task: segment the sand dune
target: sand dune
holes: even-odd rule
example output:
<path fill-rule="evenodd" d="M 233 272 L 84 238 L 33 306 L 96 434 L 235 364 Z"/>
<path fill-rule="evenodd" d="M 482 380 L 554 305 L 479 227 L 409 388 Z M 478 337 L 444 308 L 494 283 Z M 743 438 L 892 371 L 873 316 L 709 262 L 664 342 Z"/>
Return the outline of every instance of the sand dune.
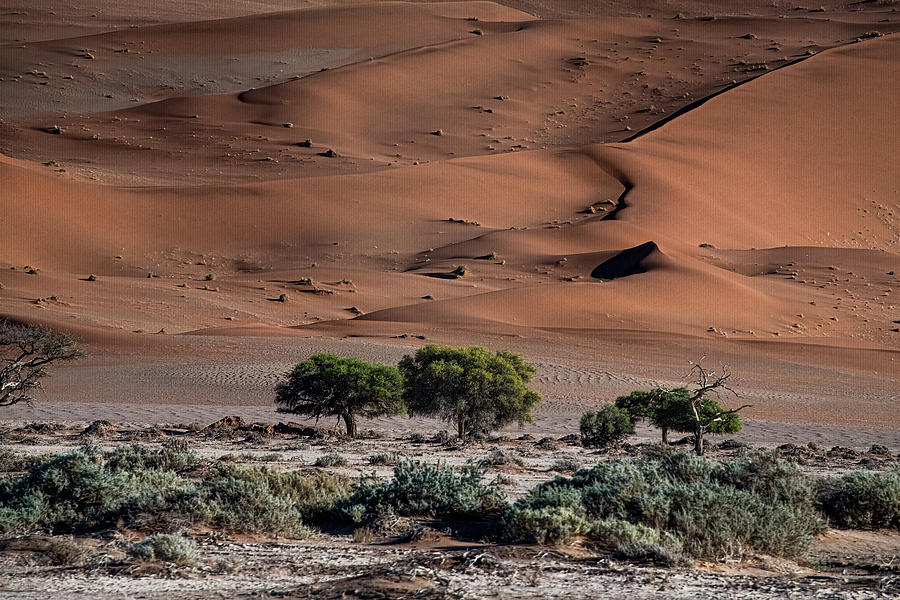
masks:
<path fill-rule="evenodd" d="M 812 360 L 833 381 L 864 367 L 883 393 L 897 379 L 891 363 L 900 345 L 895 290 L 900 282 L 897 82 L 900 78 L 900 19 L 880 2 L 848 9 L 828 3 L 823 13 L 735 3 L 540 3 L 523 2 L 316 3 L 299 11 L 280 4 L 224 3 L 205 16 L 188 4 L 163 18 L 92 25 L 65 13 L 48 36 L 38 36 L 22 25 L 22 43 L 0 45 L 0 192 L 5 235 L 0 239 L 0 314 L 72 329 L 105 361 L 133 344 L 132 356 L 177 357 L 187 351 L 176 333 L 227 354 L 228 339 L 415 335 L 461 344 L 485 335 L 492 345 L 518 339 L 537 358 L 548 340 L 589 360 L 597 339 L 621 335 L 620 352 L 636 352 L 612 370 L 680 369 L 687 349 L 711 347 L 743 364 L 758 384 L 768 376 L 752 359 L 783 352 L 781 382 L 793 366 Z M 652 358 L 642 350 L 648 339 L 662 348 Z M 863 347 L 871 366 L 852 362 Z"/>

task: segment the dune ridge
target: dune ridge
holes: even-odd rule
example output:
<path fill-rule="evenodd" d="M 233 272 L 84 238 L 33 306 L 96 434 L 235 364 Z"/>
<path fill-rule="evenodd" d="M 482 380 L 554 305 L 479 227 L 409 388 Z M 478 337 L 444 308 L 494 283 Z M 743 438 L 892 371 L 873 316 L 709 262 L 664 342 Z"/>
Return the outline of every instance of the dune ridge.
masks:
<path fill-rule="evenodd" d="M 691 12 L 711 10 L 708 3 L 692 2 L 681 18 L 626 11 L 568 2 L 542 13 L 529 2 L 323 4 L 300 10 L 221 12 L 197 19 L 0 46 L 0 164 L 0 192 L 6 234 L 0 240 L 0 314 L 72 329 L 110 357 L 131 338 L 142 353 L 187 352 L 176 334 L 219 348 L 225 338 L 371 336 L 379 339 L 465 341 L 471 339 L 547 341 L 581 350 L 620 334 L 623 347 L 640 348 L 650 338 L 663 349 L 652 360 L 682 365 L 685 346 L 731 348 L 759 357 L 776 345 L 796 363 L 798 344 L 825 362 L 863 348 L 887 388 L 900 338 L 895 290 L 900 282 L 900 211 L 897 144 L 900 20 L 881 6 L 781 14 L 764 7 L 739 16 L 736 4 L 723 5 L 715 18 Z M 192 74 L 175 71 L 182 63 L 197 66 Z M 845 373 L 821 364 L 834 379 Z"/>

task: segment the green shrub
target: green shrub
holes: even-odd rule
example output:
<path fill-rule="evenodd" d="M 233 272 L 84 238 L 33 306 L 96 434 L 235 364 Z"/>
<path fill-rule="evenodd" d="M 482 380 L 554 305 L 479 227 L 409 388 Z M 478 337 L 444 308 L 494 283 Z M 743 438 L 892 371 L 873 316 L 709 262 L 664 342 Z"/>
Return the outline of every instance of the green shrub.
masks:
<path fill-rule="evenodd" d="M 815 510 L 815 498 L 809 481 L 790 466 L 764 454 L 722 467 L 694 454 L 679 453 L 661 460 L 605 462 L 577 472 L 570 478 L 559 477 L 535 487 L 509 509 L 503 519 L 502 537 L 509 540 L 556 541 L 580 534 L 583 528 L 580 520 L 576 526 L 572 516 L 583 518 L 590 526 L 585 535 L 597 542 L 613 545 L 623 555 L 634 558 L 642 557 L 665 562 L 680 562 L 682 553 L 691 557 L 716 559 L 742 556 L 749 551 L 792 557 L 802 556 L 814 534 L 821 530 L 822 522 Z M 629 529 L 620 523 L 627 523 L 639 529 Z"/>
<path fill-rule="evenodd" d="M 124 519 L 128 520 L 143 512 L 158 512 L 192 490 L 194 485 L 170 471 L 146 470 L 129 471 L 110 468 L 99 451 L 87 447 L 55 458 L 36 467 L 20 479 L 4 481 L 0 487 L 0 527 L 7 531 L 33 528 L 54 532 L 86 531 Z"/>
<path fill-rule="evenodd" d="M 374 515 L 390 513 L 402 516 L 469 517 L 504 508 L 507 504 L 501 493 L 483 483 L 483 471 L 475 465 L 466 465 L 458 473 L 448 466 L 440 464 L 433 465 L 405 459 L 394 467 L 394 478 L 388 481 L 379 481 L 373 477 L 360 483 L 352 495 L 341 504 L 340 511 L 343 516 L 357 522 L 365 515 Z"/>
<path fill-rule="evenodd" d="M 179 473 L 191 470 L 200 466 L 203 462 L 201 458 L 189 449 L 185 440 L 173 440 L 156 449 L 146 446 L 135 444 L 117 448 L 105 457 L 106 467 L 111 470 L 132 471 L 151 470 L 171 471 Z"/>
<path fill-rule="evenodd" d="M 183 565 L 193 564 L 197 559 L 197 544 L 192 540 L 185 538 L 180 534 L 158 534 L 147 537 L 144 541 L 132 545 L 128 550 L 129 554 L 143 560 L 155 560 Z"/>
<path fill-rule="evenodd" d="M 821 485 L 820 498 L 823 511 L 835 526 L 862 529 L 893 528 L 900 529 L 900 469 L 889 472 L 879 472 L 862 470 L 845 474 L 841 478 L 823 481 Z"/>
<path fill-rule="evenodd" d="M 500 525 L 501 537 L 511 540 L 553 544 L 567 542 L 588 532 L 591 526 L 587 518 L 587 512 L 583 504 L 580 491 L 567 486 L 564 479 L 557 477 L 554 481 L 534 488 L 529 494 L 527 502 L 518 502 L 505 513 Z M 553 485 L 557 481 L 561 485 Z"/>
<path fill-rule="evenodd" d="M 258 487 L 264 495 L 288 498 L 302 520 L 310 524 L 318 522 L 328 517 L 337 502 L 346 497 L 350 490 L 349 480 L 345 477 L 322 472 L 308 474 L 297 472 L 285 472 L 272 469 L 263 466 L 241 467 L 231 464 L 218 466 L 208 477 L 204 485 L 217 484 L 218 482 L 232 480 L 246 482 Z"/>
<path fill-rule="evenodd" d="M 594 522 L 590 529 L 590 538 L 602 544 L 611 546 L 617 556 L 628 559 L 655 562 L 673 566 L 678 565 L 684 565 L 690 562 L 688 558 L 683 551 L 680 539 L 673 534 L 640 524 L 635 524 L 616 519 L 609 519 Z"/>
<path fill-rule="evenodd" d="M 608 447 L 617 445 L 634 432 L 633 423 L 627 412 L 613 405 L 605 405 L 596 412 L 590 411 L 583 414 L 580 421 L 580 428 L 583 445 L 589 447 Z"/>
<path fill-rule="evenodd" d="M 511 510 L 504 522 L 505 530 L 511 534 L 514 539 L 545 544 L 567 543 L 574 538 L 585 534 L 592 528 L 581 507 L 549 506 L 541 508 L 526 508 Z"/>
<path fill-rule="evenodd" d="M 92 448 L 83 448 L 36 466 L 23 477 L 0 481 L 0 531 L 42 530 L 52 532 L 83 532 L 105 526 L 134 524 L 149 514 L 161 521 L 168 515 L 186 516 L 198 522 L 240 532 L 272 532 L 277 534 L 300 535 L 307 531 L 303 524 L 319 522 L 330 515 L 336 502 L 350 493 L 347 479 L 324 473 L 309 475 L 281 472 L 259 467 L 243 469 L 233 465 L 223 465 L 212 469 L 200 480 L 190 480 L 173 471 L 154 467 L 185 468 L 192 463 L 163 452 L 139 447 L 128 447 L 106 454 Z"/>

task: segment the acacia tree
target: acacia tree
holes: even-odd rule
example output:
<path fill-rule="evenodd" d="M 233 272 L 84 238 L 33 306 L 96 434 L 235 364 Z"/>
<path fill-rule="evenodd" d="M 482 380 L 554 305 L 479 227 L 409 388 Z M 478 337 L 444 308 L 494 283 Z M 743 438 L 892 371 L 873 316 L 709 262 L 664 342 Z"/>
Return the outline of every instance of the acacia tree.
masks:
<path fill-rule="evenodd" d="M 40 380 L 48 374 L 48 367 L 55 362 L 73 360 L 83 355 L 71 336 L 42 327 L 16 324 L 6 320 L 0 320 L 0 377 L 0 406 L 8 406 L 22 402 L 30 403 L 34 400 L 30 395 L 30 391 L 40 387 Z"/>
<path fill-rule="evenodd" d="M 712 425 L 724 423 L 727 418 L 736 417 L 738 412 L 751 406 L 746 404 L 734 409 L 725 409 L 715 403 L 715 409 L 705 410 L 705 396 L 710 393 L 720 395 L 724 393 L 737 394 L 728 384 L 731 374 L 727 367 L 723 365 L 720 371 L 711 371 L 702 366 L 702 359 L 693 365 L 691 372 L 696 379 L 696 389 L 692 390 L 688 400 L 693 419 L 695 452 L 699 457 L 704 454 L 703 435 L 711 430 Z"/>
<path fill-rule="evenodd" d="M 442 419 L 456 424 L 459 437 L 464 439 L 474 434 L 491 432 L 513 422 L 533 422 L 532 410 L 541 400 L 540 394 L 526 387 L 536 371 L 533 366 L 525 362 L 520 355 L 502 351 L 492 353 L 483 347 L 454 348 L 430 344 L 418 350 L 415 356 L 405 356 L 398 364 L 404 378 L 404 399 L 411 415 L 437 416 Z"/>
<path fill-rule="evenodd" d="M 651 425 L 660 429 L 662 443 L 668 444 L 668 431 L 695 433 L 695 421 L 691 403 L 692 392 L 684 387 L 673 388 L 657 387 L 649 391 L 633 391 L 627 396 L 621 396 L 615 400 L 616 406 L 626 411 L 634 422 L 647 419 Z M 741 423 L 737 413 L 724 410 L 714 399 L 704 397 L 699 400 L 699 412 L 706 433 L 719 434 L 735 433 L 741 430 Z"/>
<path fill-rule="evenodd" d="M 348 436 L 357 437 L 357 416 L 373 417 L 390 414 L 405 414 L 405 408 L 402 399 L 402 377 L 396 367 L 374 364 L 353 358 L 344 358 L 329 354 L 317 354 L 295 366 L 276 387 L 276 404 L 280 412 L 290 412 L 312 417 L 318 421 L 321 417 L 334 416 L 343 419 Z"/>

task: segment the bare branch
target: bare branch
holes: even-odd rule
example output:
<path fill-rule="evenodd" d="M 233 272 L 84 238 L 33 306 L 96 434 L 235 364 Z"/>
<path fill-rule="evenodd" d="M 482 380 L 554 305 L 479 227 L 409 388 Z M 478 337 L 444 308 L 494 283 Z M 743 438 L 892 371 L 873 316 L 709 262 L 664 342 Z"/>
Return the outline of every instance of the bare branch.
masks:
<path fill-rule="evenodd" d="M 0 407 L 13 405 L 22 402 L 31 403 L 33 398 L 29 395 L 29 391 L 40 387 L 40 380 L 47 375 L 47 367 L 57 361 L 73 360 L 83 355 L 77 347 L 74 339 L 67 335 L 51 331 L 45 328 L 16 324 L 0 319 L 0 364 L 4 364 L 0 371 Z"/>

